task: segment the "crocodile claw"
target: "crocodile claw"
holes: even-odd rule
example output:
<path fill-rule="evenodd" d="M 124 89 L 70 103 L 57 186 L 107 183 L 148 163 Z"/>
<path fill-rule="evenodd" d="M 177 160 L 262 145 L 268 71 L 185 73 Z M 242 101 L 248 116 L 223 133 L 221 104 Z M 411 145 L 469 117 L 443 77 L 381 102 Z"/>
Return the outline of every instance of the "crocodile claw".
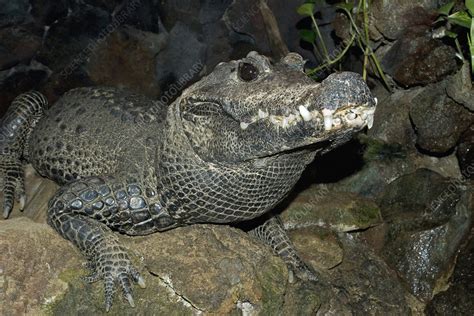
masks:
<path fill-rule="evenodd" d="M 91 262 L 86 266 L 91 267 L 96 267 L 91 275 L 83 278 L 83 280 L 89 283 L 92 283 L 102 279 L 104 280 L 105 296 L 105 308 L 107 312 L 111 309 L 115 293 L 117 289 L 116 286 L 117 284 L 121 289 L 124 297 L 131 307 L 135 307 L 134 300 L 132 294 L 132 283 L 135 282 L 142 288 L 146 286 L 143 278 L 137 270 L 132 265 L 128 258 L 121 252 L 120 252 L 101 255 L 95 263 Z"/>
<path fill-rule="evenodd" d="M 10 206 L 6 205 L 4 207 L 3 215 L 4 219 L 8 219 L 10 213 L 12 208 Z"/>

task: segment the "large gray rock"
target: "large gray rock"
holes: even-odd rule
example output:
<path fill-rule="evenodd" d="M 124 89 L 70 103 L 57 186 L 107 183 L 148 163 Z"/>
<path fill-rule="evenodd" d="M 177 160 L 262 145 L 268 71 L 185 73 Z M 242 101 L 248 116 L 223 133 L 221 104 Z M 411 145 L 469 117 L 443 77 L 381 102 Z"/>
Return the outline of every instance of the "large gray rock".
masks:
<path fill-rule="evenodd" d="M 20 63 L 28 64 L 29 62 L 37 52 L 41 45 L 41 36 L 39 36 L 34 28 L 22 26 L 11 26 L 6 28 L 0 29 L 0 71 L 10 68 Z"/>
<path fill-rule="evenodd" d="M 381 60 L 382 67 L 387 74 L 391 75 L 394 80 L 404 87 L 423 85 L 436 82 L 453 73 L 458 69 L 454 48 L 445 44 L 440 40 L 431 38 L 425 27 L 413 27 L 408 30 L 386 51 Z"/>
<path fill-rule="evenodd" d="M 342 263 L 344 256 L 344 251 L 337 235 L 335 232 L 325 228 L 307 226 L 309 227 L 294 229 L 289 231 L 290 238 L 304 261 L 305 262 L 313 267 L 317 271 L 322 271 L 331 269 Z"/>
<path fill-rule="evenodd" d="M 344 252 L 344 259 L 341 264 L 334 268 L 328 271 L 328 276 L 329 282 L 333 290 L 332 297 L 323 297 L 323 301 L 322 310 L 336 299 L 343 303 L 344 308 L 351 313 L 345 314 L 340 312 L 332 313 L 332 315 L 404 315 L 413 314 L 418 307 L 415 300 L 412 302 L 409 295 L 393 270 L 378 256 L 366 246 L 356 241 L 349 235 L 342 236 L 340 240 L 343 246 Z M 321 313 L 321 315 L 326 315 L 329 313 Z M 326 310 L 330 312 L 331 308 Z"/>
<path fill-rule="evenodd" d="M 474 114 L 447 96 L 445 91 L 447 82 L 443 82 L 428 86 L 414 98 L 410 108 L 410 118 L 416 130 L 417 136 L 417 145 L 422 149 L 431 153 L 443 154 L 451 150 L 458 142 L 461 135 L 474 121 Z"/>
<path fill-rule="evenodd" d="M 474 125 L 470 125 L 472 126 L 466 131 L 464 133 L 461 137 L 457 148 L 456 155 L 458 159 L 462 175 L 468 179 L 474 179 Z"/>
<path fill-rule="evenodd" d="M 367 133 L 368 136 L 378 139 L 389 144 L 398 144 L 406 148 L 414 148 L 416 139 L 415 131 L 413 130 L 409 115 L 409 110 L 414 98 L 423 90 L 420 88 L 413 88 L 408 90 L 398 90 L 382 99 L 379 99 L 374 118 L 374 125 Z"/>
<path fill-rule="evenodd" d="M 66 17 L 68 13 L 68 9 L 70 9 L 69 4 L 67 0 L 30 0 L 31 8 L 31 13 L 35 20 L 39 22 L 43 25 L 49 26 L 61 19 Z"/>
<path fill-rule="evenodd" d="M 379 207 L 371 200 L 349 192 L 339 192 L 330 190 L 325 186 L 313 186 L 299 194 L 284 211 L 281 215 L 282 220 L 284 224 L 288 229 L 292 229 L 302 227 L 323 227 L 340 232 L 344 232 L 365 229 L 381 223 L 381 219 Z"/>
<path fill-rule="evenodd" d="M 206 43 L 202 41 L 200 34 L 184 23 L 178 21 L 174 25 L 169 34 L 166 47 L 157 55 L 156 64 L 156 78 L 161 86 L 161 89 L 165 92 L 169 89 L 169 85 L 185 80 L 187 85 L 199 79 L 199 73 L 205 70 L 205 55 L 207 47 Z M 174 97 L 178 97 L 175 92 Z"/>
<path fill-rule="evenodd" d="M 394 268 L 407 284 L 413 294 L 423 301 L 429 300 L 449 274 L 458 249 L 462 241 L 470 231 L 473 205 L 470 194 L 460 181 L 445 178 L 434 172 L 424 169 L 420 169 L 414 173 L 403 176 L 392 182 L 387 188 L 379 200 L 386 227 L 383 247 L 381 253 L 390 266 Z"/>
<path fill-rule="evenodd" d="M 360 171 L 336 183 L 328 185 L 331 190 L 346 192 L 353 192 L 365 197 L 373 198 L 377 197 L 384 192 L 389 184 L 398 178 L 406 174 L 412 173 L 421 168 L 425 168 L 441 174 L 445 177 L 450 177 L 456 179 L 460 179 L 461 175 L 456 157 L 454 154 L 444 157 L 432 157 L 420 154 L 416 152 L 400 150 L 397 146 L 393 146 L 370 141 L 365 154 L 366 163 Z"/>
<path fill-rule="evenodd" d="M 50 228 L 44 224 L 34 223 L 26 217 L 0 222 L 0 315 L 23 315 L 27 314 L 36 315 L 44 313 L 44 308 L 49 304 L 58 301 L 68 290 L 69 286 L 67 280 L 71 274 L 79 272 L 81 259 L 77 251 L 73 249 L 72 245 L 63 240 Z"/>
<path fill-rule="evenodd" d="M 471 314 L 474 309 L 474 290 L 473 292 L 474 276 L 473 270 L 474 264 L 474 230 L 471 230 L 470 238 L 466 245 L 460 252 L 457 258 L 454 271 L 449 281 L 449 288 L 443 290 L 434 297 L 432 301 L 428 303 L 424 314 L 431 316 L 440 315 L 454 315 L 459 316 Z"/>
<path fill-rule="evenodd" d="M 442 0 L 424 0 L 420 1 L 402 0 L 388 1 L 380 0 L 372 1 L 372 15 L 373 21 L 378 30 L 388 39 L 397 39 L 406 28 L 410 26 L 423 24 L 430 25 L 432 17 L 427 11 L 434 10 L 449 1 Z"/>
<path fill-rule="evenodd" d="M 469 63 L 465 62 L 461 68 L 449 81 L 447 85 L 446 90 L 448 96 L 471 111 L 474 111 L 474 92 L 471 79 L 471 69 Z"/>
<path fill-rule="evenodd" d="M 29 17 L 28 11 L 29 9 L 29 0 L 14 0 L 16 1 L 8 0 L 0 0 L 0 26 L 7 25 L 14 23 L 20 23 Z"/>
<path fill-rule="evenodd" d="M 149 96 L 156 99 L 161 93 L 156 74 L 156 57 L 163 49 L 167 41 L 167 35 L 143 31 L 130 26 L 122 26 L 109 35 L 106 39 L 98 44 L 93 53 L 85 65 L 85 70 L 88 75 L 95 85 L 123 87 L 135 92 Z"/>

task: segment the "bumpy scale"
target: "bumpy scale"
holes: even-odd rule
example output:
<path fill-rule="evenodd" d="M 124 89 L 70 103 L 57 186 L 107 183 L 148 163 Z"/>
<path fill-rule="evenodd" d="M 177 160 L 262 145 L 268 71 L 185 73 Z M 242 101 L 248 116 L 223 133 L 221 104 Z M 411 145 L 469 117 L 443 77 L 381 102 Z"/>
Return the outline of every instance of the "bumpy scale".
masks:
<path fill-rule="evenodd" d="M 74 243 L 88 259 L 93 272 L 88 281 L 104 280 L 107 310 L 111 307 L 116 283 L 120 286 L 126 299 L 133 305 L 131 290 L 133 281 L 144 287 L 143 278 L 131 264 L 128 255 L 112 231 L 133 235 L 144 235 L 180 226 L 198 223 L 231 223 L 255 219 L 270 210 L 285 197 L 315 155 L 324 153 L 347 141 L 352 135 L 373 122 L 375 101 L 360 75 L 346 72 L 331 75 L 321 83 L 315 83 L 304 74 L 302 57 L 293 53 L 275 63 L 252 51 L 244 59 L 219 64 L 212 73 L 190 87 L 168 108 L 150 99 L 114 88 L 78 88 L 67 93 L 54 105 L 45 111 L 46 99 L 37 92 L 26 93 L 15 100 L 0 125 L 1 143 L 0 170 L 4 177 L 4 216 L 8 217 L 13 205 L 15 188 L 20 197 L 24 196 L 21 161 L 29 161 L 41 175 L 52 179 L 63 185 L 49 203 L 48 222 L 60 235 Z M 315 280 L 314 274 L 297 255 L 278 218 L 273 217 L 252 231 L 251 235 L 269 244 L 300 277 Z"/>

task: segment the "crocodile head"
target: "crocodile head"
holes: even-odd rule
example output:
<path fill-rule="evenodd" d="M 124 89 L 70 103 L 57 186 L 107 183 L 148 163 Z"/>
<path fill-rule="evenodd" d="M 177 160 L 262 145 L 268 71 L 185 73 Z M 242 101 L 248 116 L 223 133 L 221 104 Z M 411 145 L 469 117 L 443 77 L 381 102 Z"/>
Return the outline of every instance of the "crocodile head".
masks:
<path fill-rule="evenodd" d="M 230 164 L 283 155 L 300 151 L 325 152 L 348 140 L 354 133 L 372 125 L 376 101 L 360 75 L 350 72 L 342 72 L 333 74 L 320 83 L 316 83 L 303 72 L 304 59 L 297 54 L 291 53 L 276 63 L 257 53 L 251 52 L 243 59 L 219 64 L 212 73 L 186 90 L 181 97 L 174 110 L 195 153 L 206 161 Z"/>

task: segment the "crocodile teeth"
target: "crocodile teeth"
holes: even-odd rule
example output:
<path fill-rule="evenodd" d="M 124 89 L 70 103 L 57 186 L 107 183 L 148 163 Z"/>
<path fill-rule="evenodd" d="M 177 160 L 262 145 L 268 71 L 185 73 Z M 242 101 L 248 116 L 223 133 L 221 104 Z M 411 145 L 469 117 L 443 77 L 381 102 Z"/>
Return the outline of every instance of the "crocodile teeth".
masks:
<path fill-rule="evenodd" d="M 374 118 L 375 108 L 368 110 L 367 113 L 367 123 L 368 129 L 372 128 L 374 120 Z"/>
<path fill-rule="evenodd" d="M 270 115 L 266 112 L 260 109 L 258 111 L 258 117 L 259 119 L 263 119 L 269 116 Z"/>
<path fill-rule="evenodd" d="M 310 121 L 311 119 L 311 114 L 305 106 L 301 105 L 298 108 L 299 112 L 302 117 L 304 121 Z"/>
<path fill-rule="evenodd" d="M 374 114 L 369 114 L 367 117 L 367 123 L 368 129 L 371 129 L 373 125 L 374 119 Z"/>
<path fill-rule="evenodd" d="M 243 122 L 240 123 L 240 128 L 243 130 L 247 129 L 249 125 L 249 123 Z"/>
<path fill-rule="evenodd" d="M 334 110 L 327 109 L 323 109 L 322 111 L 324 119 L 324 126 L 325 130 L 331 130 L 333 125 L 333 116 Z"/>
<path fill-rule="evenodd" d="M 287 128 L 289 125 L 289 119 L 286 117 L 284 117 L 281 125 L 283 128 Z"/>

